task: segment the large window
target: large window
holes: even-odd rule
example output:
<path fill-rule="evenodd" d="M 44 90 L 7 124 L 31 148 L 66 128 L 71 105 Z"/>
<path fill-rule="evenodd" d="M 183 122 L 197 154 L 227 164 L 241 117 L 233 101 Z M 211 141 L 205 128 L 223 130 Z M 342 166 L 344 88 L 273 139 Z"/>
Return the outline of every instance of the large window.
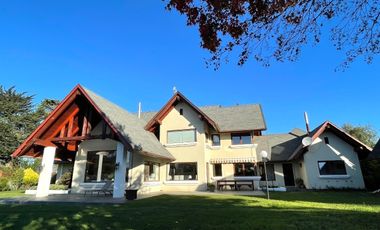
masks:
<path fill-rule="evenodd" d="M 254 176 L 256 175 L 255 170 L 255 165 L 252 163 L 238 163 L 234 164 L 234 176 Z"/>
<path fill-rule="evenodd" d="M 214 164 L 214 176 L 222 176 L 222 164 Z"/>
<path fill-rule="evenodd" d="M 167 180 L 172 181 L 178 181 L 193 180 L 197 180 L 197 163 L 172 163 L 169 165 L 168 176 Z"/>
<path fill-rule="evenodd" d="M 340 160 L 335 160 L 337 161 L 318 161 L 318 163 L 319 171 L 320 175 L 345 175 L 347 174 L 345 165 L 344 161 Z"/>
<path fill-rule="evenodd" d="M 212 134 L 211 137 L 212 142 L 212 146 L 220 146 L 220 135 L 218 134 Z"/>
<path fill-rule="evenodd" d="M 266 164 L 266 168 L 268 176 L 267 175 L 268 181 L 275 181 L 276 179 L 275 175 L 274 164 L 268 163 Z M 265 172 L 264 165 L 262 164 L 260 164 L 259 169 L 260 167 L 260 172 L 261 180 L 265 181 L 266 177 L 265 179 Z"/>
<path fill-rule="evenodd" d="M 145 162 L 144 165 L 144 181 L 159 181 L 159 163 L 151 162 Z"/>
<path fill-rule="evenodd" d="M 239 133 L 235 134 L 231 134 L 231 137 L 232 145 L 249 144 L 252 144 L 252 139 L 250 133 Z"/>
<path fill-rule="evenodd" d="M 94 151 L 91 151 L 87 152 L 87 158 L 85 176 L 85 182 L 93 182 L 100 181 L 111 180 L 115 177 L 114 176 L 116 157 L 116 152 L 114 151 L 100 151 L 102 152 Z"/>
<path fill-rule="evenodd" d="M 187 143 L 196 142 L 196 130 L 194 129 L 190 129 L 192 130 L 184 130 L 168 131 L 167 136 L 167 143 L 170 144 L 174 144 Z"/>

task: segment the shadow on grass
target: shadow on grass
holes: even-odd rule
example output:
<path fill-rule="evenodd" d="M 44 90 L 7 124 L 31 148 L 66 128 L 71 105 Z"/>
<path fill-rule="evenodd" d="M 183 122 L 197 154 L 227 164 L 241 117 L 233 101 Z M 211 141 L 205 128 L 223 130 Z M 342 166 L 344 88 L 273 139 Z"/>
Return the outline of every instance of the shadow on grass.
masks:
<path fill-rule="evenodd" d="M 375 195 L 367 192 L 333 191 L 317 191 L 313 192 L 309 191 L 307 192 L 273 192 L 270 194 L 272 199 L 276 200 L 289 201 L 293 201 L 316 202 L 320 203 L 341 204 L 356 204 L 360 205 L 364 204 L 373 205 L 380 205 L 380 195 Z"/>
<path fill-rule="evenodd" d="M 85 205 L 61 204 L 0 206 L 0 229 L 124 229 L 128 228 L 137 229 L 257 229 L 307 229 L 376 229 L 380 225 L 379 210 L 373 212 L 354 210 L 340 210 L 315 208 L 289 207 L 281 207 L 266 201 L 261 198 L 222 196 L 175 196 L 163 195 L 142 200 L 135 201 L 120 205 Z"/>

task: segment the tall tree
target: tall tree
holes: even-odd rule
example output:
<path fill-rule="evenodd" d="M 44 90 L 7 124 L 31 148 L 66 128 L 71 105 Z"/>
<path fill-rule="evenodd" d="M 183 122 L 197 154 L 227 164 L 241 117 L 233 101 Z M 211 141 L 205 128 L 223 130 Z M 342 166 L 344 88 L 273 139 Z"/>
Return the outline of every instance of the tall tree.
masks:
<path fill-rule="evenodd" d="M 283 61 L 288 60 L 292 61 L 297 59 L 303 46 L 308 43 L 319 43 L 323 26 L 327 25 L 331 32 L 331 38 L 336 49 L 344 51 L 346 57 L 342 62 L 341 67 L 346 67 L 359 56 L 363 56 L 368 63 L 372 62 L 374 56 L 380 53 L 380 0 L 273 0 L 269 1 L 263 0 L 166 0 L 168 10 L 174 9 L 187 17 L 187 25 L 198 27 L 201 40 L 201 46 L 211 52 L 212 56 L 208 63 L 218 68 L 221 60 L 227 60 L 230 52 L 237 49 L 238 55 L 238 64 L 242 65 L 251 57 L 267 66 L 271 60 Z"/>
<path fill-rule="evenodd" d="M 366 160 L 362 160 L 361 165 L 363 176 L 367 189 L 371 190 L 380 189 L 380 159 L 370 160 L 364 159 Z M 373 148 L 378 140 L 377 136 L 377 132 L 369 125 L 363 126 L 354 126 L 350 124 L 344 124 L 342 128 L 347 132 L 368 146 Z"/>
<path fill-rule="evenodd" d="M 344 131 L 345 131 L 365 144 L 370 147 L 373 148 L 378 140 L 377 133 L 372 127 L 368 125 L 362 126 L 355 126 L 351 124 L 347 123 L 342 126 L 342 127 Z"/>
<path fill-rule="evenodd" d="M 0 155 L 10 155 L 33 130 L 37 127 L 39 123 L 45 119 L 48 114 L 58 103 L 58 101 L 45 99 L 41 104 L 36 107 L 33 106 L 33 96 L 28 95 L 24 92 L 17 92 L 14 86 L 6 90 L 4 87 L 0 86 Z"/>

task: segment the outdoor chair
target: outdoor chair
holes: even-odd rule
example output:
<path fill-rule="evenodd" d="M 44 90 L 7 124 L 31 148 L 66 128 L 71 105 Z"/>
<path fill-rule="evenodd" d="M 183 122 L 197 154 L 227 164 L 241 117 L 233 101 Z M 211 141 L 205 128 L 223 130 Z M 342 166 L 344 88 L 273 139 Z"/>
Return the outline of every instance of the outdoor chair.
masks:
<path fill-rule="evenodd" d="M 92 195 L 95 193 L 97 193 L 97 195 L 100 195 L 102 192 L 105 196 L 109 194 L 109 195 L 113 195 L 112 181 L 106 181 L 102 188 L 98 189 L 85 189 L 84 191 L 84 195 L 85 197 L 87 193 L 88 193 Z"/>

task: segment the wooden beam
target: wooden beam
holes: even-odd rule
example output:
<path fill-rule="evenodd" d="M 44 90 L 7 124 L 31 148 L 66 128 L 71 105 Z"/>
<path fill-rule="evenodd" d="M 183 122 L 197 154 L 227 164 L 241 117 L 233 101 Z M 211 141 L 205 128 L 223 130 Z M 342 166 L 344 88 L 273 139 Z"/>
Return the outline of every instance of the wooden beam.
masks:
<path fill-rule="evenodd" d="M 74 121 L 74 116 L 72 116 L 69 121 L 68 128 L 67 137 L 71 137 L 74 135 L 72 134 Z"/>
<path fill-rule="evenodd" d="M 81 131 L 82 136 L 88 135 L 86 134 L 87 130 L 87 124 L 88 126 L 87 118 L 87 114 L 85 114 L 83 118 L 82 133 Z"/>
<path fill-rule="evenodd" d="M 47 147 L 58 147 L 50 141 L 48 140 L 38 139 L 34 141 L 34 145 L 37 145 Z"/>
<path fill-rule="evenodd" d="M 79 141 L 95 139 L 102 139 L 102 135 L 95 135 L 93 136 L 77 136 L 71 137 L 55 138 L 51 138 L 47 139 L 48 141 L 53 142 L 62 142 Z M 106 138 L 111 137 L 111 135 L 106 135 Z"/>
<path fill-rule="evenodd" d="M 55 137 L 59 134 L 57 133 L 60 133 L 62 129 L 62 127 L 66 126 L 69 121 L 70 121 L 71 117 L 74 117 L 80 110 L 79 108 L 75 108 L 72 113 L 68 115 L 68 116 L 64 121 L 51 136 L 51 137 Z"/>
<path fill-rule="evenodd" d="M 102 139 L 105 139 L 106 137 L 107 125 L 105 121 L 103 119 L 102 124 Z"/>
<path fill-rule="evenodd" d="M 60 137 L 65 137 L 66 135 L 66 126 L 63 126 L 60 132 Z"/>

